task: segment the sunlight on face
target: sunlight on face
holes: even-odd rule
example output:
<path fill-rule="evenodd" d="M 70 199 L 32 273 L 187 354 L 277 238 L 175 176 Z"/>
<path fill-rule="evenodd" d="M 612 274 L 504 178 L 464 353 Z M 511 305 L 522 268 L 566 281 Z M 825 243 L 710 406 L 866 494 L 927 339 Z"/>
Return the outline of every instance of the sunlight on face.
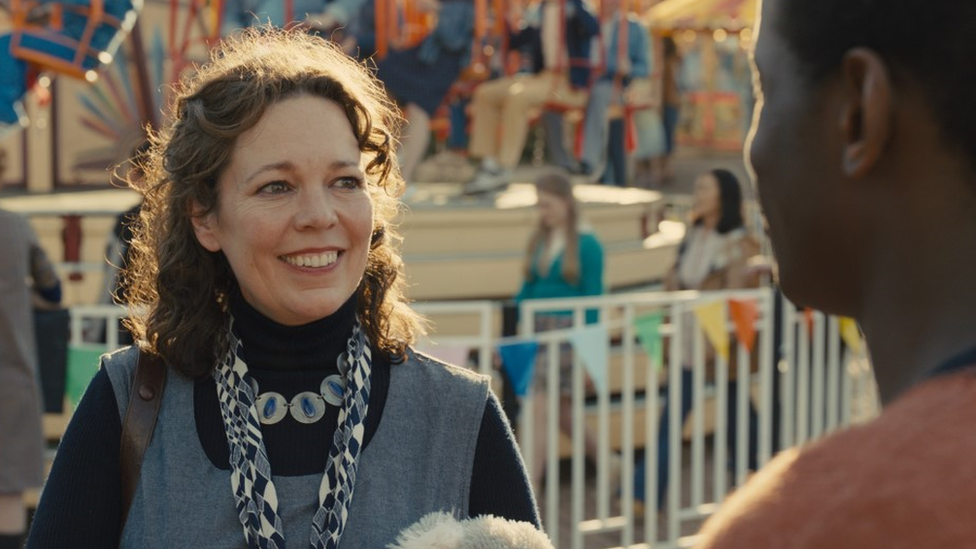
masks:
<path fill-rule="evenodd" d="M 237 138 L 229 166 L 218 177 L 218 203 L 215 211 L 194 221 L 198 240 L 207 250 L 224 253 L 248 303 L 270 319 L 285 325 L 304 325 L 332 314 L 356 291 L 366 267 L 373 222 L 373 209 L 361 164 L 361 153 L 345 112 L 332 100 L 301 94 L 271 105 L 257 124 Z"/>

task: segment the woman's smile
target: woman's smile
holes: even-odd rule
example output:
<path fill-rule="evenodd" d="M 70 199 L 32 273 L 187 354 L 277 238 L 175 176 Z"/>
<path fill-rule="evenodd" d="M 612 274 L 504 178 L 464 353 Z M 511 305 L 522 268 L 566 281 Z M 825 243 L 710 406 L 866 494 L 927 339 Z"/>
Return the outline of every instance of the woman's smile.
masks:
<path fill-rule="evenodd" d="M 294 267 L 319 269 L 333 266 L 338 260 L 342 252 L 337 250 L 314 253 L 304 253 L 291 255 L 281 256 L 281 260 Z"/>

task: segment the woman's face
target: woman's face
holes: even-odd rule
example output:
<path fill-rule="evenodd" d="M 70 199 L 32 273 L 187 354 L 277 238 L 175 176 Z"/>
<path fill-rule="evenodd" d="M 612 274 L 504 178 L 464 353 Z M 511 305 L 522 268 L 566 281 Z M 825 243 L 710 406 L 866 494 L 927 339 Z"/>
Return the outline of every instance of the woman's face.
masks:
<path fill-rule="evenodd" d="M 248 303 L 270 319 L 285 325 L 303 325 L 334 313 L 356 290 L 365 271 L 373 224 L 373 207 L 366 186 L 359 147 L 344 111 L 334 101 L 302 94 L 281 101 L 269 107 L 257 124 L 237 138 L 229 164 L 218 177 L 218 204 L 214 211 L 193 221 L 198 240 L 209 252 L 223 251 Z"/>
<path fill-rule="evenodd" d="M 696 179 L 694 191 L 694 208 L 697 214 L 701 216 L 718 216 L 721 211 L 721 201 L 718 181 L 713 174 L 707 173 L 700 176 Z"/>
<path fill-rule="evenodd" d="M 566 200 L 552 193 L 541 190 L 537 192 L 537 207 L 540 217 L 541 224 L 549 229 L 554 229 L 563 228 L 568 224 L 570 211 L 569 205 Z"/>

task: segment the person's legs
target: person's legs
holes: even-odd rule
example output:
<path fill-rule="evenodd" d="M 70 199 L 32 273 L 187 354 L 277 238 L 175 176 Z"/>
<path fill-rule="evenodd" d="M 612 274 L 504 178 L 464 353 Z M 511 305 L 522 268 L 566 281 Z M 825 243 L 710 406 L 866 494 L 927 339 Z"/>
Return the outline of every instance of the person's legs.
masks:
<path fill-rule="evenodd" d="M 654 157 L 650 159 L 650 175 L 649 182 L 651 187 L 653 188 L 661 184 L 664 179 L 664 169 L 665 157 L 662 153 L 662 155 Z"/>
<path fill-rule="evenodd" d="M 0 494 L 0 549 L 20 549 L 26 530 L 27 515 L 22 493 L 14 493 L 12 494 Z"/>
<path fill-rule="evenodd" d="M 449 107 L 450 131 L 448 135 L 447 144 L 447 148 L 451 150 L 466 150 L 468 141 L 467 130 L 466 107 L 469 103 L 469 99 L 460 98 L 450 102 Z"/>
<path fill-rule="evenodd" d="M 430 117 L 426 111 L 414 103 L 409 103 L 405 109 L 406 122 L 400 143 L 399 160 L 403 177 L 408 183 L 412 183 L 415 171 L 425 155 L 430 142 Z"/>
<path fill-rule="evenodd" d="M 547 110 L 542 113 L 541 121 L 545 129 L 546 141 L 546 147 L 550 163 L 568 170 L 574 170 L 576 162 L 566 145 L 564 127 L 565 122 L 562 114 L 554 111 Z"/>
<path fill-rule="evenodd" d="M 733 380 L 728 382 L 728 396 L 726 400 L 727 406 L 726 414 L 728 419 L 727 430 L 728 458 L 729 468 L 734 476 L 737 466 L 738 426 L 738 382 Z M 758 469 L 758 415 L 751 398 L 747 398 L 748 402 L 748 413 L 746 436 L 748 469 L 754 471 Z"/>
<path fill-rule="evenodd" d="M 581 156 L 581 162 L 589 174 L 602 174 L 604 169 L 608 139 L 608 116 L 613 90 L 613 82 L 608 80 L 600 80 L 592 85 L 587 103 L 584 121 L 583 148 Z"/>
<path fill-rule="evenodd" d="M 665 495 L 666 495 L 669 476 L 670 458 L 670 408 L 672 404 L 669 399 L 665 398 L 665 403 L 659 424 L 657 445 L 658 459 L 658 489 L 657 498 L 659 510 L 663 509 Z M 692 371 L 683 368 L 681 374 L 681 395 L 679 424 L 683 424 L 692 408 L 693 400 Z M 644 486 L 643 479 L 644 471 L 640 471 L 641 484 L 635 486 L 635 499 L 644 500 Z M 637 468 L 643 469 L 642 461 Z"/>
<path fill-rule="evenodd" d="M 541 498 L 547 455 L 546 435 L 547 423 L 547 395 L 545 390 L 535 390 L 533 397 L 532 419 L 533 431 L 533 458 L 529 473 L 531 484 L 537 496 Z"/>
<path fill-rule="evenodd" d="M 533 110 L 544 106 L 552 92 L 556 76 L 551 73 L 540 73 L 540 74 L 521 78 L 518 83 L 510 88 L 508 96 L 501 109 L 501 135 L 499 139 L 498 160 L 502 167 L 509 170 L 517 167 L 524 149 L 529 129 L 529 118 Z"/>
<path fill-rule="evenodd" d="M 627 181 L 626 164 L 625 123 L 622 118 L 616 118 L 609 121 L 608 129 L 607 150 L 607 168 L 605 174 L 605 183 L 621 186 L 627 186 Z"/>
<path fill-rule="evenodd" d="M 517 82 L 518 78 L 500 78 L 484 82 L 475 89 L 471 102 L 471 130 L 469 144 L 469 154 L 476 158 L 496 158 L 498 153 L 498 127 L 501 109 L 511 87 Z"/>
<path fill-rule="evenodd" d="M 560 411 L 559 424 L 561 432 L 567 436 L 571 437 L 573 433 L 572 401 L 572 395 L 561 395 L 560 402 Z M 584 445 L 585 454 L 592 462 L 596 463 L 598 458 L 598 446 L 596 438 L 588 424 L 584 423 L 583 427 Z"/>
<path fill-rule="evenodd" d="M 662 168 L 661 164 L 665 149 L 665 139 L 662 119 L 659 111 L 654 108 L 645 108 L 638 111 L 633 114 L 637 137 L 637 148 L 634 152 L 634 157 L 638 159 L 641 171 L 635 175 L 635 185 L 643 187 L 655 187 L 661 183 L 662 175 Z"/>
<path fill-rule="evenodd" d="M 662 177 L 663 181 L 671 181 L 674 177 L 672 162 L 673 154 L 676 147 L 676 136 L 679 119 L 679 110 L 677 106 L 665 105 L 663 109 L 663 122 L 665 137 L 665 153 L 662 162 Z"/>

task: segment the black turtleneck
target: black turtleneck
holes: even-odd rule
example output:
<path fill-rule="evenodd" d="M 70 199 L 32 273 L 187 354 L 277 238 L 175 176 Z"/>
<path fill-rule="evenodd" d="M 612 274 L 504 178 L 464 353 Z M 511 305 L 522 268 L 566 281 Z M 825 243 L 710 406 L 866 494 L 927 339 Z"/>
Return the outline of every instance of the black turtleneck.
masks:
<path fill-rule="evenodd" d="M 328 317 L 302 326 L 284 326 L 266 317 L 245 301 L 239 293 L 233 293 L 228 302 L 234 318 L 234 331 L 243 344 L 243 357 L 251 374 L 258 383 L 259 393 L 270 391 L 278 392 L 289 402 L 296 394 L 306 391 L 318 392 L 322 381 L 328 375 L 338 373 L 337 358 L 345 349 L 355 321 L 357 304 L 355 295 Z M 327 404 L 325 417 L 316 423 L 302 424 L 287 416 L 277 423 L 262 425 L 262 434 L 273 474 L 283 476 L 300 476 L 324 470 L 337 422 L 338 407 Z M 229 470 L 229 453 L 214 380 L 209 377 L 196 382 L 194 389 L 195 420 L 200 441 L 210 461 L 220 469 Z M 368 446 L 379 425 L 388 392 L 391 362 L 381 353 L 373 353 L 369 411 L 365 420 L 364 448 Z"/>
<path fill-rule="evenodd" d="M 121 533 L 119 450 L 121 427 L 114 391 L 104 369 L 94 376 L 59 445 L 58 455 L 44 489 L 42 501 L 34 517 L 28 549 L 65 547 L 96 548 L 116 546 Z M 337 370 L 336 358 L 344 349 L 355 319 L 356 303 L 352 298 L 330 317 L 303 326 L 287 327 L 266 318 L 237 295 L 228 302 L 235 319 L 235 331 L 243 343 L 245 360 L 261 391 L 278 391 L 287 399 L 304 390 L 317 391 L 324 376 Z M 514 520 L 527 521 L 542 527 L 517 448 L 497 400 L 489 397 L 483 416 L 474 457 L 469 504 L 469 517 L 489 514 Z M 300 424 L 288 417 L 273 425 L 262 425 L 262 433 L 274 475 L 299 476 L 323 472 L 339 411 L 328 405 L 325 419 L 312 424 Z M 194 413 L 200 443 L 211 462 L 220 469 L 229 470 L 228 450 L 213 379 L 209 377 L 194 383 Z M 374 352 L 369 409 L 365 424 L 364 449 L 381 422 L 390 380 L 390 368 L 403 367 Z"/>

